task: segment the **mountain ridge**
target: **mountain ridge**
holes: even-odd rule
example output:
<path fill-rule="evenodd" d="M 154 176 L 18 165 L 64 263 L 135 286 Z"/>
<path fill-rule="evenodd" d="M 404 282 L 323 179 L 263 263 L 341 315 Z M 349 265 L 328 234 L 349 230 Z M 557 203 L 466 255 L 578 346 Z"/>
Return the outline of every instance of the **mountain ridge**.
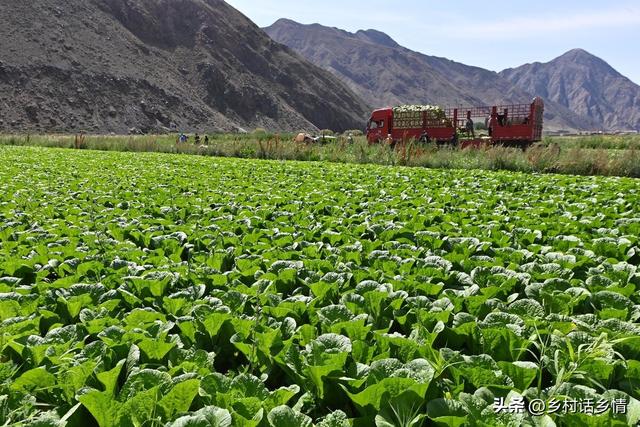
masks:
<path fill-rule="evenodd" d="M 496 72 L 450 60 L 413 51 L 397 44 L 393 45 L 369 43 L 365 45 L 357 37 L 360 31 L 353 33 L 316 24 L 306 25 L 285 18 L 264 29 L 273 39 L 290 47 L 315 64 L 332 72 L 370 104 L 379 106 L 392 104 L 433 102 L 443 105 L 477 105 L 528 102 L 533 96 L 540 95 L 545 98 L 546 106 L 545 114 L 546 128 L 550 130 L 596 130 L 608 125 L 617 126 L 614 122 L 605 123 L 605 117 L 582 111 L 559 97 L 548 96 L 548 92 L 511 79 L 508 70 Z M 582 49 L 573 49 L 565 54 L 565 59 L 592 55 Z M 600 59 L 604 64 L 617 73 L 610 65 Z M 379 62 L 386 62 L 386 67 L 380 67 Z"/>
<path fill-rule="evenodd" d="M 574 111 L 578 114 L 592 118 L 605 129 L 626 131 L 631 130 L 640 131 L 640 86 L 623 75 L 602 59 L 580 48 L 575 48 L 547 62 L 536 62 L 501 71 L 500 74 L 522 90 L 535 92 Z"/>

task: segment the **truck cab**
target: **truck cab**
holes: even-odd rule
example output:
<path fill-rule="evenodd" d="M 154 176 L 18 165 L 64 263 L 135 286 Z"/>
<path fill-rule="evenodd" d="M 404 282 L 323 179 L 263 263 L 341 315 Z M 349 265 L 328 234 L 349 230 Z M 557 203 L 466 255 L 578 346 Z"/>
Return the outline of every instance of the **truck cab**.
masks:
<path fill-rule="evenodd" d="M 393 113 L 391 108 L 386 108 L 373 111 L 367 125 L 366 134 L 368 142 L 371 144 L 380 142 L 386 139 L 390 132 Z"/>

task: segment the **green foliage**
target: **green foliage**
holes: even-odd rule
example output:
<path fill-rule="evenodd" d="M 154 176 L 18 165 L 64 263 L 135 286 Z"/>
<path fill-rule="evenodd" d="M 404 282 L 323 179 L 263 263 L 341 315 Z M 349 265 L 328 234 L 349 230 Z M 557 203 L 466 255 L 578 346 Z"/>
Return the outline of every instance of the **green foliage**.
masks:
<path fill-rule="evenodd" d="M 640 242 L 640 186 L 632 179 L 449 170 L 436 170 L 174 156 L 155 153 L 132 154 L 0 146 L 0 425 L 89 426 L 257 426 L 510 426 L 633 425 L 640 421 Z M 629 401 L 626 415 L 608 410 L 597 416 L 558 413 L 535 417 L 525 413 L 494 413 L 494 400 L 575 399 L 594 396 Z"/>
<path fill-rule="evenodd" d="M 580 137 L 550 137 L 526 150 L 496 146 L 486 149 L 454 149 L 447 145 L 439 147 L 435 144 L 424 146 L 408 140 L 393 149 L 383 144 L 369 144 L 360 130 L 347 131 L 337 138 L 329 137 L 318 139 L 317 143 L 302 144 L 293 142 L 296 134 L 267 132 L 263 128 L 250 133 L 210 134 L 208 146 L 191 143 L 177 143 L 177 135 L 85 136 L 83 140 L 83 148 L 106 151 L 183 153 L 194 155 L 282 160 L 325 161 L 343 163 L 366 163 L 450 169 L 475 169 L 568 174 L 640 177 L 640 137 L 636 135 L 600 135 Z M 0 135 L 0 145 L 24 146 L 29 145 L 48 147 L 75 148 L 74 136 L 55 135 L 33 136 Z M 355 142 L 348 144 L 347 139 L 350 132 Z"/>

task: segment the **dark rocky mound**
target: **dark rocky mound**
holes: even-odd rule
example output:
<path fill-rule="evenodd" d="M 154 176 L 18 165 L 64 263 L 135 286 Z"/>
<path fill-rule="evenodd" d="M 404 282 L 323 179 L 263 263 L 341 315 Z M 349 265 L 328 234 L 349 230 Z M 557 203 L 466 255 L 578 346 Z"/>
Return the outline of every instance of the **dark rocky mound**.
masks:
<path fill-rule="evenodd" d="M 273 41 L 257 26 L 222 0 L 39 0 L 31 2 L 0 1 L 0 14 L 3 18 L 0 36 L 0 132 L 68 132 L 77 131 L 122 133 L 135 129 L 145 132 L 164 131 L 175 125 L 180 130 L 200 131 L 250 129 L 261 127 L 277 130 L 328 128 L 339 130 L 362 127 L 369 109 L 362 100 L 331 74 L 311 64 L 287 48 Z"/>

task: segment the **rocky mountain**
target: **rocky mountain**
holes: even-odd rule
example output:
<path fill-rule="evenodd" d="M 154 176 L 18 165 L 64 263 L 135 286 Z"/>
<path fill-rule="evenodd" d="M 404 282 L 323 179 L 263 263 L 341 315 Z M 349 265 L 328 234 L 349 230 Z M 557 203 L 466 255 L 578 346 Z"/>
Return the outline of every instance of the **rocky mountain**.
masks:
<path fill-rule="evenodd" d="M 482 103 L 481 98 L 495 100 L 499 99 L 513 88 L 508 83 L 495 74 L 479 68 L 463 66 L 442 58 L 428 57 L 401 47 L 387 35 L 374 30 L 360 31 L 354 34 L 340 29 L 326 27 L 318 24 L 303 25 L 284 18 L 264 29 L 273 39 L 288 46 L 308 59 L 338 76 L 354 90 L 362 95 L 368 103 L 377 106 L 402 103 L 439 102 L 447 104 Z M 455 72 L 453 80 L 446 73 L 460 66 L 465 67 L 466 73 Z M 466 88 L 472 86 L 483 86 L 483 93 L 476 95 Z"/>
<path fill-rule="evenodd" d="M 0 132 L 128 132 L 132 127 L 148 132 L 165 130 L 173 124 L 180 130 L 201 131 L 265 128 L 283 130 L 330 128 L 337 130 L 362 127 L 369 108 L 362 100 L 331 74 L 311 64 L 289 49 L 273 41 L 257 26 L 222 0 L 49 0 L 23 1 L 0 1 L 0 14 L 3 18 L 0 35 Z"/>
<path fill-rule="evenodd" d="M 547 63 L 536 62 L 511 69 L 504 70 L 500 74 L 519 88 L 530 93 L 537 93 L 566 107 L 583 116 L 588 117 L 601 124 L 604 129 L 627 130 L 640 130 L 640 87 L 622 75 L 601 59 L 581 49 L 574 49 Z"/>
<path fill-rule="evenodd" d="M 376 106 L 394 105 L 408 103 L 434 103 L 440 105 L 483 105 L 530 102 L 535 93 L 518 87 L 504 77 L 494 72 L 438 57 L 425 55 L 402 47 L 385 34 L 374 30 L 360 31 L 353 33 L 316 24 L 306 25 L 282 18 L 265 30 L 273 39 L 288 46 L 314 63 L 332 72 L 370 104 Z M 590 129 L 598 124 L 594 119 L 577 114 L 565 106 L 546 98 L 545 128 L 549 130 L 564 129 Z"/>

